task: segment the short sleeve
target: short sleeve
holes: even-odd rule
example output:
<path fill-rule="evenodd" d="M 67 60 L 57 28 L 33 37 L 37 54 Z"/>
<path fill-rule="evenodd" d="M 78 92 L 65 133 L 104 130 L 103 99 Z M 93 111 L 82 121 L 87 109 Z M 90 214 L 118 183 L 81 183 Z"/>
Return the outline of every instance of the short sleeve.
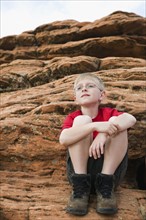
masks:
<path fill-rule="evenodd" d="M 71 115 L 68 115 L 65 119 L 62 126 L 62 130 L 66 128 L 68 128 L 72 127 L 73 123 L 73 117 L 72 119 Z"/>
<path fill-rule="evenodd" d="M 110 117 L 114 116 L 118 116 L 124 113 L 125 112 L 121 112 L 114 108 L 112 109 L 111 110 L 111 116 Z"/>
<path fill-rule="evenodd" d="M 76 111 L 71 113 L 67 116 L 66 117 L 64 121 L 62 126 L 62 130 L 66 128 L 68 128 L 72 127 L 73 123 L 73 122 L 75 118 L 76 117 L 82 114 L 80 110 L 78 110 Z"/>

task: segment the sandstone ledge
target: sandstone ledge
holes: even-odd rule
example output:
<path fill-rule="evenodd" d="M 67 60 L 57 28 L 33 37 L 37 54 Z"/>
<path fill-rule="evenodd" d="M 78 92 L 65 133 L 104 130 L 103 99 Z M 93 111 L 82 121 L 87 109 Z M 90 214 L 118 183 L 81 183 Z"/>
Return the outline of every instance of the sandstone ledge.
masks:
<path fill-rule="evenodd" d="M 64 174 L 64 170 L 60 171 L 60 169 L 56 169 L 52 173 L 48 174 L 42 171 L 39 176 L 31 172 L 27 173 L 21 172 L 10 172 L 6 171 L 1 173 L 1 179 L 2 183 L 1 188 L 1 220 L 7 219 L 16 220 L 16 219 L 23 220 L 41 220 L 52 220 L 56 219 L 57 220 L 66 219 L 70 220 L 75 219 L 79 219 L 79 217 L 72 216 L 66 213 L 65 209 L 68 199 L 70 195 L 71 189 L 68 183 Z M 118 213 L 112 217 L 110 216 L 100 215 L 96 213 L 96 196 L 91 196 L 89 208 L 89 213 L 83 218 L 85 219 L 112 220 L 110 219 L 144 220 L 146 216 L 146 204 L 145 195 L 142 190 L 131 189 L 119 187 L 116 193 L 117 198 L 118 202 Z M 58 164 L 61 166 L 64 164 Z"/>
<path fill-rule="evenodd" d="M 58 143 L 58 139 L 62 123 L 66 115 L 79 107 L 74 104 L 74 95 L 72 91 L 73 83 L 77 73 L 91 72 L 98 75 L 104 80 L 107 90 L 107 97 L 101 105 L 115 107 L 122 111 L 126 111 L 134 115 L 137 119 L 137 123 L 133 128 L 129 130 L 129 164 L 126 177 L 117 192 L 119 207 L 119 212 L 113 217 L 97 215 L 95 211 L 96 200 L 92 196 L 89 210 L 89 214 L 83 218 L 88 219 L 142 220 L 146 219 L 146 190 L 138 190 L 139 186 L 144 179 L 146 150 L 145 139 L 145 115 L 146 111 L 145 106 L 145 97 L 146 63 L 145 59 L 146 37 L 146 19 L 134 14 L 119 11 L 94 22 L 79 22 L 72 20 L 62 21 L 58 21 L 41 26 L 32 31 L 26 31 L 20 35 L 16 36 L 10 36 L 0 39 L 0 61 L 1 65 L 0 80 L 1 102 L 0 113 L 1 124 L 0 133 L 1 137 L 0 148 L 1 169 L 0 173 L 1 191 L 1 207 L 0 214 L 1 220 L 39 220 L 80 219 L 65 213 L 65 208 L 71 189 L 67 181 L 65 167 L 66 149 Z"/>

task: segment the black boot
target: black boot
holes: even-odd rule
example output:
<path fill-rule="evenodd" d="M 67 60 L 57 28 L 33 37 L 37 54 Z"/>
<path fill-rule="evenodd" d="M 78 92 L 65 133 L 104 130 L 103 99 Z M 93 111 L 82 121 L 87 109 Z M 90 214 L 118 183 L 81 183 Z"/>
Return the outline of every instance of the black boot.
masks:
<path fill-rule="evenodd" d="M 117 212 L 117 205 L 115 196 L 114 191 L 114 177 L 113 175 L 109 175 L 103 174 L 99 173 L 101 174 L 97 174 L 96 182 L 95 185 L 97 197 L 97 205 L 96 209 L 97 213 L 108 214 L 113 214 Z"/>
<path fill-rule="evenodd" d="M 78 215 L 83 216 L 81 215 L 86 215 L 88 211 L 88 204 L 90 192 L 90 186 L 91 188 L 90 179 L 90 175 L 88 174 L 74 174 L 72 177 L 73 189 L 72 194 L 68 203 L 68 205 L 66 209 L 67 212 L 74 215 Z"/>

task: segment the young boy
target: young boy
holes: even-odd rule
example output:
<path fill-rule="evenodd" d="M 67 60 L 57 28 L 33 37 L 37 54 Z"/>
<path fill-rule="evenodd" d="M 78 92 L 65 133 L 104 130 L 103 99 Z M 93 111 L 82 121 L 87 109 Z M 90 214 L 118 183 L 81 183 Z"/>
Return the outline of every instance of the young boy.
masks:
<path fill-rule="evenodd" d="M 109 214 L 113 214 L 117 212 L 117 205 L 114 191 L 125 174 L 127 167 L 127 150 L 128 144 L 127 133 L 127 129 L 133 126 L 136 122 L 135 117 L 130 114 L 117 111 L 116 109 L 110 108 L 101 108 L 100 103 L 105 96 L 104 85 L 101 79 L 94 75 L 89 73 L 85 73 L 78 76 L 74 84 L 74 88 L 76 103 L 81 106 L 81 109 L 69 114 L 66 118 L 64 122 L 60 136 L 60 143 L 68 148 L 67 167 L 67 175 L 73 189 L 67 208 L 67 212 L 76 215 L 85 215 L 88 211 L 88 204 L 90 193 L 96 192 L 97 198 L 97 205 L 96 209 L 97 213 Z"/>

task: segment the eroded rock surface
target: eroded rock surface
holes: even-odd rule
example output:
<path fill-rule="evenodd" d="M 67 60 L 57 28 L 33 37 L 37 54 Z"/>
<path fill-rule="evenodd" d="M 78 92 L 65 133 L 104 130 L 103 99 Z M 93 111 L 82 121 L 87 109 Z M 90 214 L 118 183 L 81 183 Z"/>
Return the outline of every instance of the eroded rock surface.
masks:
<path fill-rule="evenodd" d="M 107 91 L 106 98 L 102 104 L 103 105 L 115 107 L 122 111 L 128 112 L 132 114 L 137 118 L 137 122 L 135 126 L 129 130 L 129 165 L 127 175 L 117 192 L 119 207 L 119 212 L 112 219 L 142 220 L 146 219 L 146 191 L 137 189 L 138 185 L 136 178 L 137 171 L 139 166 L 146 156 L 145 133 L 146 126 L 145 121 L 146 110 L 145 99 L 145 93 L 146 67 L 145 54 L 146 42 L 145 31 L 146 19 L 132 13 L 120 12 L 116 12 L 108 16 L 94 22 L 78 22 L 73 20 L 63 21 L 58 21 L 38 27 L 33 31 L 27 31 L 17 36 L 10 36 L 0 39 L 1 51 L 1 66 L 0 79 L 1 99 L 0 116 L 1 122 L 0 135 L 1 183 L 1 212 L 0 216 L 2 220 L 40 220 L 79 219 L 66 213 L 65 208 L 71 189 L 67 182 L 65 166 L 66 149 L 58 143 L 58 139 L 62 123 L 66 115 L 79 107 L 74 104 L 74 95 L 72 90 L 74 80 L 77 74 L 87 72 L 91 72 L 96 74 L 104 80 Z M 96 199 L 92 196 L 88 214 L 84 219 L 111 219 L 111 217 L 107 217 L 97 214 L 95 210 L 96 204 Z"/>

